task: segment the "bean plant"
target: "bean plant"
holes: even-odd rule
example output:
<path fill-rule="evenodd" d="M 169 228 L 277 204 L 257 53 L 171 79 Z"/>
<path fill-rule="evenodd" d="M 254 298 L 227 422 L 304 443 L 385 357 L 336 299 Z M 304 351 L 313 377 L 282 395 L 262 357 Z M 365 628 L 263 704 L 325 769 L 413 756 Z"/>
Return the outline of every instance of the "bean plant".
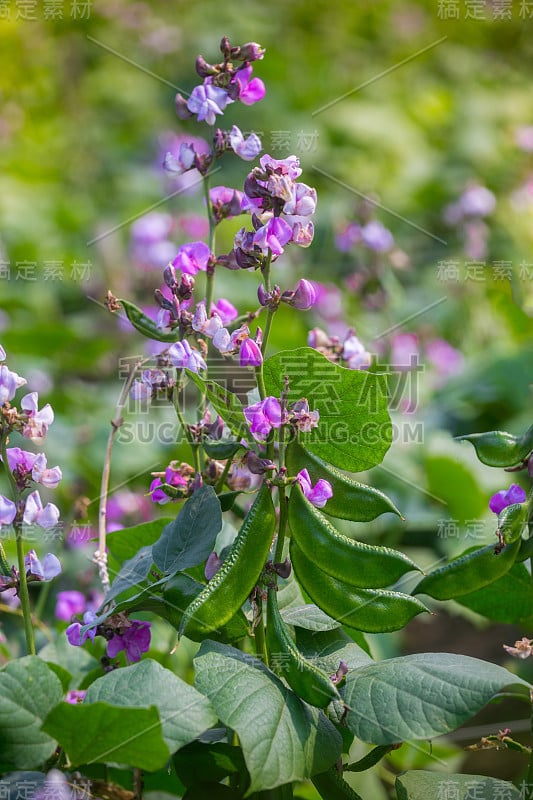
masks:
<path fill-rule="evenodd" d="M 219 64 L 197 58 L 196 70 L 202 81 L 187 98 L 176 96 L 179 119 L 195 118 L 210 129 L 210 148 L 200 149 L 194 136 L 165 158 L 165 169 L 176 178 L 190 172 L 202 184 L 209 227 L 209 240 L 185 243 L 164 270 L 162 287 L 154 291 L 159 310 L 156 320 L 111 288 L 105 301 L 109 312 L 123 315 L 158 355 L 136 361 L 127 380 L 111 429 L 103 476 L 96 561 L 105 595 L 99 606 L 75 612 L 53 659 L 49 647 L 37 654 L 27 583 L 51 581 L 62 569 L 56 556 L 23 551 L 27 525 L 50 529 L 60 518 L 56 505 L 42 503 L 35 484 L 53 488 L 61 479 L 61 469 L 16 444 L 25 438 L 40 446 L 54 417 L 51 407 L 40 408 L 35 391 L 16 399 L 26 381 L 10 369 L 9 355 L 0 347 L 1 456 L 11 495 L 0 497 L 0 523 L 15 528 L 17 565 L 0 552 L 1 591 L 14 590 L 20 599 L 27 653 L 0 669 L 0 764 L 8 797 L 22 781 L 33 781 L 33 797 L 141 798 L 156 775 L 167 795 L 184 799 L 321 797 L 325 800 L 358 800 L 358 774 L 375 768 L 405 743 L 426 743 L 459 727 L 488 703 L 508 695 L 530 703 L 530 684 L 497 664 L 450 653 L 426 653 L 376 660 L 364 635 L 397 631 L 449 598 L 489 618 L 513 620 L 510 581 L 531 583 L 531 500 L 517 483 L 493 496 L 495 541 L 425 572 L 399 549 L 366 543 L 365 525 L 384 514 L 403 515 L 387 495 L 353 477 L 380 464 L 392 443 L 386 372 L 379 370 L 353 329 L 342 339 L 311 329 L 307 346 L 272 353 L 268 341 L 282 303 L 301 315 L 315 304 L 317 287 L 305 277 L 288 287 L 283 260 L 312 245 L 317 192 L 305 182 L 297 155 L 276 159 L 263 152 L 258 135 L 217 127 L 236 101 L 251 106 L 265 97 L 264 82 L 253 74 L 266 52 L 257 42 L 235 47 L 224 37 Z M 186 462 L 172 453 L 147 489 L 153 502 L 165 507 L 166 516 L 107 535 L 106 508 L 112 447 L 127 400 L 144 407 L 161 398 L 172 404 L 181 428 L 177 449 L 189 448 Z M 481 746 L 519 750 L 524 760 L 522 790 L 501 780 L 422 769 L 404 771 L 395 780 L 399 800 L 533 797 L 532 749 L 501 731 L 482 740 Z M 518 438 L 500 430 L 463 436 L 483 464 L 502 470 L 532 470 L 533 426 Z M 186 676 L 150 655 L 151 627 L 158 616 L 175 632 L 177 648 L 193 653 L 193 670 Z M 217 275 L 224 270 L 257 276 L 257 293 L 246 310 L 217 295 Z M 240 189 L 218 185 L 221 162 L 234 156 L 254 164 Z M 216 243 L 218 229 L 242 214 L 244 221 L 229 252 L 221 252 Z M 533 641 L 525 637 L 506 650 L 521 658 L 531 654 Z M 102 656 L 89 671 L 76 668 L 85 651 Z M 129 789 L 113 777 L 132 773 Z"/>

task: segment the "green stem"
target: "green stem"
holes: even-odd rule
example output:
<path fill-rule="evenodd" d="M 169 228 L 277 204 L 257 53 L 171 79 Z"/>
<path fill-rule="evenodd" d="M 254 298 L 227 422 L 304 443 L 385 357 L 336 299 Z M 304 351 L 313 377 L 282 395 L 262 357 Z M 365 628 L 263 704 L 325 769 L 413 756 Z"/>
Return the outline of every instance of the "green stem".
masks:
<path fill-rule="evenodd" d="M 215 490 L 217 494 L 221 492 L 223 488 L 228 474 L 232 464 L 232 458 L 227 459 L 224 469 L 220 477 L 215 486 Z"/>
<path fill-rule="evenodd" d="M 203 180 L 204 195 L 206 204 L 206 210 L 208 218 L 209 228 L 209 238 L 208 245 L 212 254 L 214 254 L 216 229 L 216 223 L 211 212 L 211 204 L 209 190 L 209 175 L 204 175 Z M 206 313 L 209 318 L 214 294 L 214 268 L 208 268 L 206 275 Z"/>
<path fill-rule="evenodd" d="M 280 509 L 278 533 L 274 558 L 274 563 L 279 563 L 283 561 L 283 553 L 288 519 L 287 510 L 286 490 L 284 486 L 280 486 L 278 490 L 279 492 L 279 503 Z"/>
<path fill-rule="evenodd" d="M 174 407 L 181 427 L 186 437 L 191 449 L 194 469 L 198 473 L 200 473 L 200 462 L 199 453 L 200 445 L 194 439 L 184 419 L 180 406 L 181 375 L 178 375 L 175 387 L 175 396 Z"/>
<path fill-rule="evenodd" d="M 265 637 L 265 632 L 263 618 L 263 607 L 262 600 L 259 600 L 260 615 L 256 626 L 254 629 L 254 637 L 255 649 L 257 658 L 263 662 L 267 667 L 269 663 Z"/>
<path fill-rule="evenodd" d="M 19 595 L 23 615 L 27 650 L 29 655 L 36 655 L 36 651 L 34 637 L 31 615 L 31 611 L 26 572 L 24 561 L 24 555 L 22 531 L 20 525 L 15 525 L 17 556 L 19 575 Z"/>

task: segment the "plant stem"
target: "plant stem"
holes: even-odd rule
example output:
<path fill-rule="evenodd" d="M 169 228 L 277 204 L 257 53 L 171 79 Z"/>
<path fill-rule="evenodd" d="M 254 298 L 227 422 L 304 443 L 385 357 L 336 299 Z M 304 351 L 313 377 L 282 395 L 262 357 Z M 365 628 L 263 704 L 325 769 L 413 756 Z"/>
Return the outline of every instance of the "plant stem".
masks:
<path fill-rule="evenodd" d="M 274 562 L 279 564 L 283 559 L 283 553 L 287 524 L 287 506 L 286 491 L 284 486 L 280 486 L 278 489 L 279 495 L 279 503 L 280 511 L 278 533 L 274 558 Z"/>
<path fill-rule="evenodd" d="M 23 616 L 27 649 L 29 655 L 35 655 L 36 653 L 30 603 L 24 558 L 23 541 L 22 530 L 20 525 L 15 525 L 17 556 L 19 575 L 19 594 Z"/>
<path fill-rule="evenodd" d="M 209 238 L 208 245 L 212 254 L 214 254 L 216 229 L 216 224 L 211 211 L 211 204 L 209 190 L 210 175 L 203 175 L 203 182 L 204 194 L 206 205 L 206 210 L 208 218 L 209 228 Z M 209 318 L 214 294 L 214 268 L 208 266 L 206 276 L 206 313 Z"/>
<path fill-rule="evenodd" d="M 263 618 L 263 605 L 262 600 L 259 600 L 259 608 L 260 612 L 257 624 L 254 630 L 254 637 L 255 649 L 257 658 L 263 662 L 267 667 L 269 663 L 267 650 L 266 646 L 265 633 Z"/>
<path fill-rule="evenodd" d="M 131 370 L 123 387 L 115 411 L 115 416 L 111 423 L 111 428 L 108 438 L 102 474 L 99 504 L 99 529 L 98 548 L 95 552 L 93 560 L 98 566 L 100 580 L 105 593 L 110 588 L 110 582 L 107 564 L 106 542 L 107 528 L 107 496 L 108 498 L 112 450 L 116 434 L 124 421 L 122 415 L 135 375 L 142 361 L 138 361 Z"/>
<path fill-rule="evenodd" d="M 215 486 L 215 490 L 218 495 L 223 488 L 228 474 L 232 464 L 233 463 L 230 457 L 226 462 L 224 469 L 220 477 Z"/>

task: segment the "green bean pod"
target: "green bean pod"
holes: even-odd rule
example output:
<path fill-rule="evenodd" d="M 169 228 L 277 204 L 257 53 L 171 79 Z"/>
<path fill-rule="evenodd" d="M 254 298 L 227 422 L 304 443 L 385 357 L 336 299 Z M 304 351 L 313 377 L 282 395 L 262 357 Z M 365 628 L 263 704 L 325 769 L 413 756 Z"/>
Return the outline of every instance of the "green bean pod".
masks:
<path fill-rule="evenodd" d="M 401 552 L 381 546 L 374 546 L 354 540 L 338 532 L 325 516 L 306 499 L 299 485 L 295 484 L 291 491 L 288 507 L 289 524 L 292 536 L 301 551 L 327 574 L 357 588 L 379 588 L 391 585 L 407 572 L 414 570 L 421 571 L 417 565 Z"/>
<path fill-rule="evenodd" d="M 523 461 L 533 449 L 533 425 L 521 436 L 514 436 L 506 432 L 498 431 L 492 431 L 484 433 L 472 434 L 456 437 L 460 441 L 468 441 L 474 446 L 478 459 L 487 466 L 504 468 L 516 465 Z"/>
<path fill-rule="evenodd" d="M 295 475 L 303 469 L 307 469 L 313 482 L 322 479 L 329 481 L 333 491 L 333 495 L 327 502 L 324 512 L 334 517 L 359 522 L 370 521 L 384 513 L 391 512 L 401 517 L 401 513 L 387 496 L 375 488 L 356 481 L 348 477 L 331 465 L 309 452 L 298 441 L 292 441 L 286 449 L 286 464 L 289 475 Z"/>
<path fill-rule="evenodd" d="M 425 605 L 410 595 L 392 591 L 355 588 L 323 572 L 312 560 L 305 555 L 293 538 L 290 544 L 291 562 L 298 581 L 316 605 L 339 622 L 357 630 L 371 633 L 386 632 L 401 629 L 411 618 L 424 611 L 428 611 Z"/>
<path fill-rule="evenodd" d="M 263 484 L 252 507 L 246 517 L 231 548 L 230 553 L 220 569 L 185 610 L 179 630 L 180 635 L 184 634 L 190 638 L 197 640 L 203 639 L 207 633 L 214 631 L 224 625 L 236 614 L 250 594 L 257 582 L 268 556 L 276 524 L 276 516 L 270 489 Z"/>
<path fill-rule="evenodd" d="M 146 337 L 160 342 L 175 343 L 179 338 L 179 331 L 177 330 L 168 333 L 164 333 L 160 328 L 158 328 L 154 321 L 146 315 L 135 305 L 121 298 L 119 301 L 126 314 L 129 321 L 134 327 L 138 331 Z"/>
<path fill-rule="evenodd" d="M 518 539 L 503 548 L 499 554 L 495 554 L 495 545 L 491 544 L 484 547 L 471 550 L 436 570 L 425 576 L 413 590 L 413 594 L 426 594 L 438 600 L 446 600 L 472 593 L 492 583 L 509 571 L 516 559 L 520 546 L 520 540 Z"/>
<path fill-rule="evenodd" d="M 275 588 L 269 588 L 267 602 L 267 632 L 266 639 L 271 656 L 279 656 L 280 660 L 278 674 L 285 679 L 293 691 L 303 700 L 311 705 L 324 708 L 333 700 L 342 701 L 339 692 L 327 674 L 303 657 L 292 640 L 278 609 L 276 592 Z"/>
<path fill-rule="evenodd" d="M 498 517 L 498 526 L 499 534 L 506 545 L 510 544 L 520 538 L 523 529 L 527 520 L 527 503 L 517 503 L 505 507 L 500 513 Z"/>

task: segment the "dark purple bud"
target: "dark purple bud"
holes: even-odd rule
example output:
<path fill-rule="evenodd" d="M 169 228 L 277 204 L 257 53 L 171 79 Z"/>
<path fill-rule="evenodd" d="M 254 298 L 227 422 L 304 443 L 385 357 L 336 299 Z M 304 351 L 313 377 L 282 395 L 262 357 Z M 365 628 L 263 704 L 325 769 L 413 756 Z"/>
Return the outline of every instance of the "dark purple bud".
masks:
<path fill-rule="evenodd" d="M 207 78 L 205 77 L 211 76 L 217 73 L 216 68 L 212 65 L 207 63 L 202 55 L 198 55 L 196 61 L 195 66 L 197 74 L 202 78 Z"/>
<path fill-rule="evenodd" d="M 221 40 L 220 45 L 220 49 L 224 58 L 226 59 L 230 57 L 231 53 L 231 47 L 229 39 L 226 35 Z"/>
<path fill-rule="evenodd" d="M 533 455 L 531 456 L 530 456 L 527 463 L 528 473 L 529 477 L 533 479 Z"/>
<path fill-rule="evenodd" d="M 234 252 L 235 252 L 235 259 L 237 264 L 239 268 L 243 269 L 256 268 L 262 259 L 262 254 L 258 251 L 257 255 L 253 253 L 249 253 L 245 252 L 240 248 L 236 248 Z"/>
<path fill-rule="evenodd" d="M 187 101 L 179 92 L 176 96 L 175 101 L 176 112 L 179 119 L 184 120 L 188 119 L 194 116 L 189 110 L 187 106 Z"/>
<path fill-rule="evenodd" d="M 177 288 L 177 293 L 181 300 L 189 299 L 192 295 L 193 289 L 194 291 L 195 281 L 193 276 L 188 274 L 183 274 L 181 278 L 180 282 Z"/>
<path fill-rule="evenodd" d="M 252 199 L 270 197 L 267 189 L 259 184 L 253 171 L 247 175 L 244 184 L 244 192 L 247 197 Z"/>
<path fill-rule="evenodd" d="M 164 281 L 167 286 L 172 290 L 176 289 L 177 285 L 177 282 L 175 269 L 170 263 L 165 269 L 163 274 L 164 276 Z"/>
<path fill-rule="evenodd" d="M 203 481 L 202 477 L 200 473 L 197 473 L 195 476 L 191 486 L 191 489 L 192 493 L 193 493 L 199 490 L 203 485 Z"/>
<path fill-rule="evenodd" d="M 211 425 L 206 426 L 205 430 L 209 438 L 216 440 L 220 440 L 222 438 L 224 426 L 224 420 L 218 415 L 216 419 Z"/>
<path fill-rule="evenodd" d="M 252 474 L 261 475 L 276 468 L 275 465 L 271 460 L 261 458 L 253 451 L 249 451 L 246 460 L 247 467 Z"/>
<path fill-rule="evenodd" d="M 266 51 L 258 43 L 250 42 L 245 44 L 240 47 L 239 59 L 247 61 L 253 61 L 262 59 Z"/>
<path fill-rule="evenodd" d="M 217 264 L 231 270 L 237 270 L 241 268 L 239 263 L 237 262 L 235 250 L 231 250 L 228 254 L 217 256 Z"/>
<path fill-rule="evenodd" d="M 267 306 L 270 299 L 270 295 L 265 288 L 263 284 L 259 284 L 257 292 L 258 300 L 261 306 Z"/>
<path fill-rule="evenodd" d="M 222 565 L 222 561 L 221 560 L 216 552 L 212 552 L 207 559 L 204 571 L 205 576 L 208 581 L 212 579 L 214 576 L 220 569 Z"/>
<path fill-rule="evenodd" d="M 289 558 L 288 558 L 283 562 L 274 563 L 273 567 L 275 572 L 282 578 L 286 579 L 290 577 L 292 567 Z"/>
<path fill-rule="evenodd" d="M 338 667 L 337 671 L 333 674 L 329 676 L 331 680 L 334 684 L 339 684 L 344 679 L 347 674 L 349 670 L 348 666 L 345 662 L 341 660 Z"/>
<path fill-rule="evenodd" d="M 210 480 L 215 481 L 217 477 L 218 472 L 216 463 L 212 460 L 210 460 L 208 466 L 207 473 Z"/>
<path fill-rule="evenodd" d="M 316 302 L 317 297 L 315 288 L 311 282 L 305 279 L 300 279 L 296 287 L 291 301 L 289 302 L 296 308 L 302 310 L 307 310 L 313 306 Z"/>
<path fill-rule="evenodd" d="M 169 311 L 174 312 L 174 307 L 171 301 L 170 301 L 162 294 L 161 290 L 157 289 L 154 292 L 154 298 L 156 302 L 161 308 Z"/>

